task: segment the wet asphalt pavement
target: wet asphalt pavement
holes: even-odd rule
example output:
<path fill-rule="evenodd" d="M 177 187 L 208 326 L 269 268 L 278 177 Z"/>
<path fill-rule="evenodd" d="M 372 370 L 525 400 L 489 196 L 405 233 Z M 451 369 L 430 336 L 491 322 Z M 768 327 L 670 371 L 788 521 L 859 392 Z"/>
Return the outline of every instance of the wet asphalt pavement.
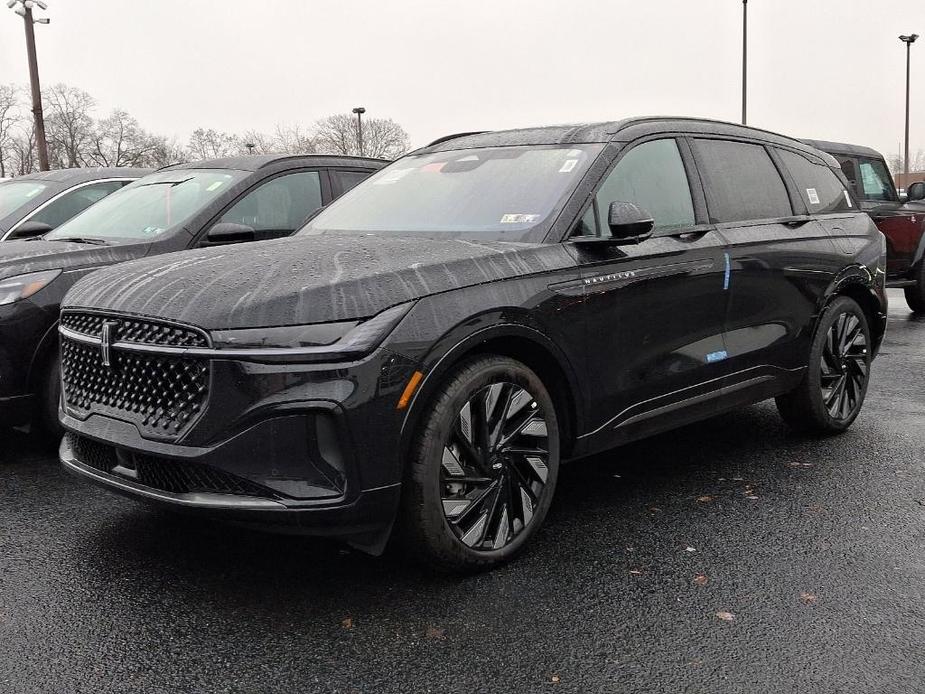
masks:
<path fill-rule="evenodd" d="M 925 692 L 925 320 L 912 320 L 900 292 L 891 292 L 891 325 L 863 412 L 849 433 L 832 440 L 807 439 L 790 434 L 767 402 L 564 468 L 552 513 L 525 557 L 493 573 L 465 578 L 434 576 L 392 557 L 373 558 L 318 540 L 267 535 L 175 517 L 83 484 L 60 470 L 53 455 L 20 432 L 0 435 L 0 692 L 503 692 Z"/>

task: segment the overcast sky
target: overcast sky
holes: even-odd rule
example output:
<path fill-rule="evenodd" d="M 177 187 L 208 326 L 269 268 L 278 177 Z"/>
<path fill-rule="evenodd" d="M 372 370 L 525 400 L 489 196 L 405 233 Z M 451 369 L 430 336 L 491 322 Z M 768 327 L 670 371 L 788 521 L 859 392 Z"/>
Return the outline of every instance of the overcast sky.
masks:
<path fill-rule="evenodd" d="M 60 81 L 83 88 L 98 99 L 100 114 L 118 105 L 136 116 L 147 129 L 185 141 L 192 129 L 206 127 L 238 132 L 247 129 L 271 130 L 276 122 L 309 124 L 315 119 L 362 104 L 370 116 L 390 116 L 406 128 L 416 146 L 449 132 L 621 118 L 630 115 L 696 115 L 736 121 L 740 115 L 741 0 L 131 0 L 48 0 L 51 25 L 36 27 L 41 79 L 46 86 Z M 787 134 L 865 144 L 895 155 L 902 141 L 905 65 L 900 33 L 925 33 L 925 4 L 920 0 L 749 0 L 749 123 Z M 28 81 L 22 20 L 0 4 L 0 82 Z M 925 39 L 913 47 L 912 151 L 925 147 Z"/>

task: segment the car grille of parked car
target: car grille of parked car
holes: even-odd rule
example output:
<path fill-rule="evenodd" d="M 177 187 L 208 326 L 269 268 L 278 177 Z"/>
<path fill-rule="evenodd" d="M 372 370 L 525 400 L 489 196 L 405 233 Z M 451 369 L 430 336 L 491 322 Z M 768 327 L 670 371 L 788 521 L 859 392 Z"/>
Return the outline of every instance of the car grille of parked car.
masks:
<path fill-rule="evenodd" d="M 123 451 L 118 453 L 115 447 L 70 432 L 66 434 L 68 445 L 77 461 L 103 473 L 124 477 L 137 484 L 173 494 L 208 493 L 276 499 L 280 495 L 260 485 L 218 469 L 204 464 Z"/>
<path fill-rule="evenodd" d="M 64 313 L 62 317 L 62 377 L 65 403 L 69 411 L 82 417 L 92 411 L 132 421 L 145 434 L 163 438 L 177 438 L 187 429 L 203 409 L 208 397 L 210 374 L 208 359 L 177 354 L 176 348 L 210 347 L 206 333 L 191 327 L 133 317 L 92 313 Z"/>

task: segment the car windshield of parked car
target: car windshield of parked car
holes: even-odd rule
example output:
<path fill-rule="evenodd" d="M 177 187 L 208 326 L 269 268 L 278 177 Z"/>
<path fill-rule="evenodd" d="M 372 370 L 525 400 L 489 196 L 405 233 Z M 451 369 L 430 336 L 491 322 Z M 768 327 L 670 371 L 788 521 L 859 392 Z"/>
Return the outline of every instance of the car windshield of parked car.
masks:
<path fill-rule="evenodd" d="M 0 218 L 6 217 L 33 200 L 48 188 L 47 184 L 36 181 L 29 180 L 27 181 L 7 181 L 0 184 Z"/>
<path fill-rule="evenodd" d="M 70 238 L 99 239 L 108 241 L 152 239 L 187 220 L 238 181 L 251 173 L 246 171 L 180 169 L 153 174 L 143 178 L 108 196 L 45 236 L 45 240 L 65 240 Z"/>
<path fill-rule="evenodd" d="M 582 145 L 520 146 L 468 149 L 408 156 L 383 169 L 346 194 L 310 221 L 299 233 L 306 234 L 349 232 L 432 235 L 451 233 L 517 240 L 527 237 L 529 231 L 542 226 L 553 219 L 602 148 L 599 144 Z"/>

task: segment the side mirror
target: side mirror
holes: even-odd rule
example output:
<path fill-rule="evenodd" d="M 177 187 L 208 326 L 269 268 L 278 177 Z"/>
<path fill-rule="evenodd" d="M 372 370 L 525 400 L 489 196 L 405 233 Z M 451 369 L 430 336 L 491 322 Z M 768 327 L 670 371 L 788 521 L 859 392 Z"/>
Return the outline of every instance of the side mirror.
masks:
<path fill-rule="evenodd" d="M 608 211 L 608 224 L 613 238 L 632 243 L 639 243 L 650 236 L 654 227 L 654 219 L 648 212 L 632 203 L 616 201 L 610 203 Z"/>
<path fill-rule="evenodd" d="M 206 238 L 209 245 L 225 245 L 253 241 L 257 238 L 254 228 L 246 225 L 230 222 L 219 222 L 212 227 L 208 232 Z"/>
<path fill-rule="evenodd" d="M 914 182 L 907 188 L 906 197 L 908 201 L 916 201 L 925 199 L 925 182 Z"/>
<path fill-rule="evenodd" d="M 8 240 L 21 239 L 30 238 L 43 235 L 53 230 L 52 226 L 46 223 L 33 221 L 28 221 L 21 224 L 8 236 Z"/>

